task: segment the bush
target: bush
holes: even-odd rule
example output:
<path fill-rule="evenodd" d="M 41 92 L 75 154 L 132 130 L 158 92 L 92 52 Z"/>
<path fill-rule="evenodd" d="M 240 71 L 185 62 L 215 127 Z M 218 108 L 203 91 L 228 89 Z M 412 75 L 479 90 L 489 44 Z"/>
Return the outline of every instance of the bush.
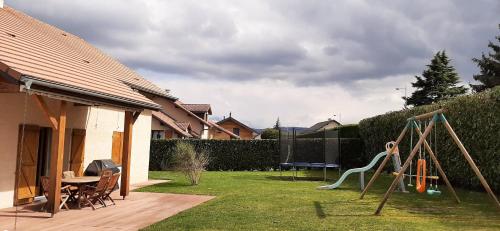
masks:
<path fill-rule="evenodd" d="M 264 130 L 261 135 L 261 139 L 278 139 L 279 137 L 279 130 L 271 128 L 268 128 Z"/>
<path fill-rule="evenodd" d="M 207 170 L 266 170 L 277 167 L 279 161 L 278 144 L 278 140 L 177 140 L 152 140 L 151 145 L 150 164 L 149 166 L 150 170 L 165 170 L 173 168 L 173 162 L 174 148 L 177 143 L 187 143 L 192 145 L 197 152 L 205 150 L 210 154 L 210 162 L 207 167 Z"/>
<path fill-rule="evenodd" d="M 405 126 L 407 118 L 442 108 L 446 109 L 445 116 L 485 177 L 492 188 L 496 191 L 500 191 L 500 144 L 499 140 L 500 122 L 500 86 L 489 91 L 467 96 L 463 96 L 430 105 L 417 107 L 407 110 L 392 112 L 362 120 L 359 124 L 360 135 L 364 143 L 363 162 L 368 162 L 377 153 L 384 150 L 385 143 L 396 139 Z M 483 188 L 473 172 L 455 144 L 442 125 L 438 123 L 438 154 L 438 159 L 452 184 L 473 189 Z M 409 151 L 410 133 L 408 133 L 399 147 L 403 160 L 407 158 Z M 414 133 L 414 145 L 416 142 L 416 134 Z"/>
<path fill-rule="evenodd" d="M 205 170 L 205 168 L 209 163 L 209 157 L 206 151 L 203 150 L 199 152 L 196 152 L 192 144 L 186 143 L 177 143 L 174 150 L 173 162 L 176 170 L 181 172 L 185 175 L 192 185 L 198 185 L 199 181 L 201 177 L 201 173 Z"/>

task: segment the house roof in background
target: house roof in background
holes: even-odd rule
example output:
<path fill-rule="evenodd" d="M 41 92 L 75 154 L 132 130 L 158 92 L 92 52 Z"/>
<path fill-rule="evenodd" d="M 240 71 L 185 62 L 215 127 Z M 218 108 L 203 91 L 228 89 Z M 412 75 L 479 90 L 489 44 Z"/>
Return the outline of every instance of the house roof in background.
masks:
<path fill-rule="evenodd" d="M 222 132 L 223 132 L 236 139 L 240 139 L 240 137 L 232 132 L 222 127 L 215 122 L 210 120 L 208 122 L 212 124 L 213 128 L 214 127 Z"/>
<path fill-rule="evenodd" d="M 10 76 L 18 80 L 33 80 L 33 85 L 44 84 L 54 86 L 54 88 L 63 87 L 69 91 L 78 90 L 80 94 L 119 100 L 138 106 L 159 109 L 158 105 L 132 88 L 136 87 L 153 94 L 168 97 L 168 93 L 142 77 L 135 72 L 82 39 L 74 35 L 42 22 L 12 8 L 5 6 L 0 9 L 0 69 L 5 72 L 9 71 Z"/>
<path fill-rule="evenodd" d="M 230 121 L 231 121 L 251 131 L 254 133 L 258 134 L 259 133 L 252 128 L 237 120 L 234 117 L 230 116 L 226 118 L 224 118 L 224 119 L 217 122 L 218 125 L 220 125 L 225 122 Z"/>
<path fill-rule="evenodd" d="M 190 123 L 186 122 L 175 122 L 177 126 L 185 131 L 189 131 L 189 130 L 191 127 Z"/>
<path fill-rule="evenodd" d="M 190 116 L 192 116 L 197 119 L 204 124 L 210 127 L 213 125 L 211 124 L 202 118 L 199 117 L 195 114 L 189 110 L 185 107 L 184 107 L 182 102 L 178 100 L 172 100 L 175 106 L 185 111 Z"/>
<path fill-rule="evenodd" d="M 316 131 L 323 128 L 324 127 L 332 123 L 335 123 L 337 125 L 341 125 L 338 121 L 331 119 L 330 119 L 326 121 L 319 122 L 315 124 L 308 129 L 308 131 Z"/>
<path fill-rule="evenodd" d="M 181 104 L 187 109 L 192 112 L 195 113 L 207 113 L 210 115 L 212 115 L 212 112 L 210 104 L 183 104 L 185 103 Z"/>
<path fill-rule="evenodd" d="M 194 137 L 189 133 L 184 128 L 179 126 L 178 123 L 165 112 L 163 111 L 152 111 L 152 116 L 160 121 L 164 124 L 185 137 L 192 138 L 190 137 Z"/>

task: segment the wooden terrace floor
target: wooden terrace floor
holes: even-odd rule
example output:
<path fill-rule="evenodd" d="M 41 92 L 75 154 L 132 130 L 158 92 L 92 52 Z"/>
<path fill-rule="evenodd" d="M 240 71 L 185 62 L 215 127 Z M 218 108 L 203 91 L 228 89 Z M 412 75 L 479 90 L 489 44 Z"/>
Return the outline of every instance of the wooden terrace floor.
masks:
<path fill-rule="evenodd" d="M 0 231 L 9 230 L 68 230 L 72 231 L 89 230 L 136 230 L 143 228 L 212 199 L 212 196 L 189 195 L 158 193 L 130 192 L 130 195 L 123 201 L 117 192 L 113 197 L 117 205 L 100 208 L 93 211 L 89 206 L 80 210 L 76 209 L 72 209 L 68 211 L 63 210 L 50 219 L 50 214 L 42 212 L 37 212 L 27 208 L 18 207 L 17 218 L 17 229 L 14 228 L 16 213 L 15 208 L 4 209 L 0 210 Z"/>

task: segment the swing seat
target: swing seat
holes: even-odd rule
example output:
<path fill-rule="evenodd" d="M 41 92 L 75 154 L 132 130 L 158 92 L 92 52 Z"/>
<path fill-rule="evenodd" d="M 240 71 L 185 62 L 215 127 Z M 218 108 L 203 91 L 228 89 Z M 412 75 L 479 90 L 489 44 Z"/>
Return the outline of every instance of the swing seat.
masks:
<path fill-rule="evenodd" d="M 426 190 L 426 160 L 424 159 L 418 159 L 417 163 L 417 167 L 416 186 L 416 190 L 420 193 L 424 193 Z"/>
<path fill-rule="evenodd" d="M 441 195 L 441 191 L 433 189 L 429 189 L 425 192 L 427 192 L 427 194 L 432 196 L 435 195 Z"/>

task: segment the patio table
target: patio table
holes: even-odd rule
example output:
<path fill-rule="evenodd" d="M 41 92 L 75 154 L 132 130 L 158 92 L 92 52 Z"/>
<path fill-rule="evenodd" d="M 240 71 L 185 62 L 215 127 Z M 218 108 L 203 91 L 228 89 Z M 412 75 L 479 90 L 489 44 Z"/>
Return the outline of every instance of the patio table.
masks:
<path fill-rule="evenodd" d="M 62 179 L 62 184 L 65 185 L 70 185 L 74 186 L 78 188 L 78 196 L 77 203 L 79 210 L 81 207 L 81 199 L 83 195 L 83 190 L 85 185 L 92 185 L 96 183 L 100 180 L 100 176 L 80 176 L 82 177 L 78 177 Z"/>

